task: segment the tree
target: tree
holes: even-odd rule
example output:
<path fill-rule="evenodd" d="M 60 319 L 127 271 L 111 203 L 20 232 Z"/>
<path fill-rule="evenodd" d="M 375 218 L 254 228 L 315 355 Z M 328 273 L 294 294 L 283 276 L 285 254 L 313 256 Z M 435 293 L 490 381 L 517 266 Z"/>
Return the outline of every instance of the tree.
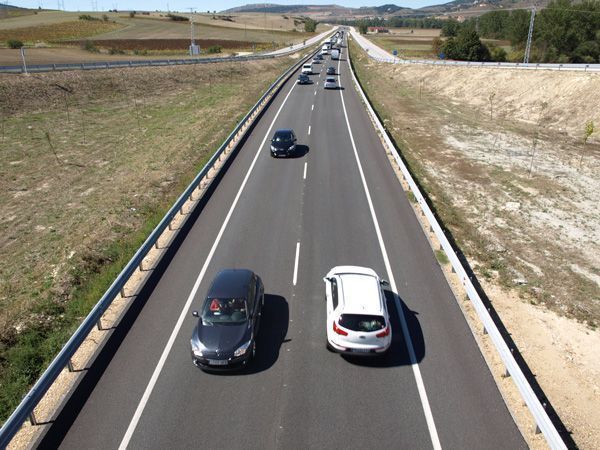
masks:
<path fill-rule="evenodd" d="M 461 27 L 461 25 L 457 20 L 453 19 L 448 19 L 442 26 L 441 36 L 448 37 L 452 37 L 457 36 L 459 31 Z"/>
<path fill-rule="evenodd" d="M 317 22 L 314 20 L 309 18 L 307 19 L 306 19 L 304 24 L 305 32 L 315 32 L 317 27 L 318 22 Z"/>
<path fill-rule="evenodd" d="M 359 33 L 362 34 L 367 34 L 368 30 L 368 23 L 365 21 L 360 21 L 356 24 L 358 25 Z"/>
<path fill-rule="evenodd" d="M 482 44 L 477 33 L 473 27 L 463 27 L 458 33 L 456 37 L 450 37 L 442 46 L 442 50 L 445 54 L 447 58 L 451 59 L 473 61 L 490 61 L 490 53 L 486 46 Z"/>
<path fill-rule="evenodd" d="M 594 126 L 593 121 L 589 120 L 591 121 L 586 122 L 584 131 L 583 146 L 583 147 L 580 159 L 579 169 L 581 169 L 584 155 L 585 146 L 590 136 L 594 133 L 595 129 Z"/>
<path fill-rule="evenodd" d="M 432 41 L 432 51 L 436 56 L 440 54 L 442 50 L 443 42 L 441 38 L 436 36 Z"/>

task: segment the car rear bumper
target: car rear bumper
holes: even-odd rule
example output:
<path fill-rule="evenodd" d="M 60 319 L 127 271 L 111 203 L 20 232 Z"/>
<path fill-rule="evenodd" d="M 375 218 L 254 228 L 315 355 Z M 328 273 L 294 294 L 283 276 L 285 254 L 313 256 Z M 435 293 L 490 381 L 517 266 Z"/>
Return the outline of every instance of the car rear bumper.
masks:
<path fill-rule="evenodd" d="M 328 339 L 329 344 L 331 349 L 337 353 L 358 356 L 374 356 L 381 355 L 387 352 L 390 346 L 391 341 L 384 345 L 380 347 L 371 347 L 367 348 L 363 347 L 354 347 L 350 345 L 341 345 Z"/>

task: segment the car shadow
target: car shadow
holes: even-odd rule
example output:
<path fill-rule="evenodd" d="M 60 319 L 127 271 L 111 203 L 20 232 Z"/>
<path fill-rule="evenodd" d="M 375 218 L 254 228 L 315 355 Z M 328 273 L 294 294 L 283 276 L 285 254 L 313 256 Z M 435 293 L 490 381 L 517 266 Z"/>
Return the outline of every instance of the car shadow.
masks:
<path fill-rule="evenodd" d="M 264 304 L 262 312 L 260 329 L 256 338 L 256 354 L 253 360 L 249 362 L 246 366 L 238 370 L 229 372 L 207 372 L 205 373 L 221 376 L 234 376 L 255 374 L 267 370 L 274 365 L 278 358 L 281 347 L 284 342 L 287 342 L 286 337 L 288 331 L 289 317 L 289 307 L 285 298 L 279 295 L 265 294 Z"/>
<path fill-rule="evenodd" d="M 309 146 L 301 144 L 297 144 L 295 152 L 288 156 L 288 158 L 299 158 L 303 157 L 309 153 Z"/>
<path fill-rule="evenodd" d="M 409 309 L 400 297 L 392 291 L 386 290 L 385 293 L 392 331 L 392 340 L 391 347 L 385 355 L 381 356 L 366 356 L 341 355 L 343 359 L 353 364 L 369 367 L 382 368 L 409 365 L 413 363 L 410 356 L 407 345 L 405 341 L 400 318 L 400 312 L 397 307 L 397 304 L 402 308 L 402 312 L 405 318 L 415 356 L 415 362 L 418 363 L 424 358 L 425 352 L 425 347 L 423 335 L 419 322 L 417 318 L 418 313 Z M 396 296 L 398 301 L 396 304 Z"/>

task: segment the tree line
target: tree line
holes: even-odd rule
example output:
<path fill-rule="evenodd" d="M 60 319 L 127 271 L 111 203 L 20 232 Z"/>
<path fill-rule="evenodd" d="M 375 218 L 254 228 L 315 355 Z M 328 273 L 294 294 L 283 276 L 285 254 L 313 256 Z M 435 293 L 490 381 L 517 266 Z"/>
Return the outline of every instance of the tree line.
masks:
<path fill-rule="evenodd" d="M 600 0 L 584 0 L 575 4 L 570 0 L 552 0 L 547 7 L 537 12 L 535 19 L 531 51 L 529 61 L 544 63 L 600 63 Z M 449 20 L 442 28 L 442 35 L 458 37 L 460 31 L 466 29 L 475 30 L 481 38 L 508 40 L 513 48 L 512 60 L 522 60 L 526 46 L 531 15 L 531 10 L 516 10 L 512 11 L 493 11 L 476 18 L 472 18 L 461 24 Z M 490 58 L 493 58 L 494 49 L 490 48 Z"/>

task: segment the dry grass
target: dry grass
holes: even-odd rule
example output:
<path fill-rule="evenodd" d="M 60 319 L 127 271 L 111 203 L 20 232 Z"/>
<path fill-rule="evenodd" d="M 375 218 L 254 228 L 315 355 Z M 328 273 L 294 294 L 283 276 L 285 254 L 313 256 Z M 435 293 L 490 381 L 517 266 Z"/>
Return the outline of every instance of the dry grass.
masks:
<path fill-rule="evenodd" d="M 42 25 L 30 27 L 4 29 L 0 29 L 0 41 L 5 41 L 9 39 L 17 39 L 27 43 L 45 42 L 52 41 L 84 38 L 120 29 L 124 25 L 106 21 L 96 21 L 78 20 L 49 25 Z"/>
<path fill-rule="evenodd" d="M 202 67 L 141 68 L 137 69 L 36 75 L 28 77 L 0 75 L 0 193 L 0 260 L 11 262 L 0 266 L 0 383 L 3 387 L 0 397 L 1 413 L 4 417 L 71 332 L 72 328 L 87 312 L 144 236 L 243 115 L 275 78 L 293 62 L 290 58 L 248 63 L 220 63 Z"/>

